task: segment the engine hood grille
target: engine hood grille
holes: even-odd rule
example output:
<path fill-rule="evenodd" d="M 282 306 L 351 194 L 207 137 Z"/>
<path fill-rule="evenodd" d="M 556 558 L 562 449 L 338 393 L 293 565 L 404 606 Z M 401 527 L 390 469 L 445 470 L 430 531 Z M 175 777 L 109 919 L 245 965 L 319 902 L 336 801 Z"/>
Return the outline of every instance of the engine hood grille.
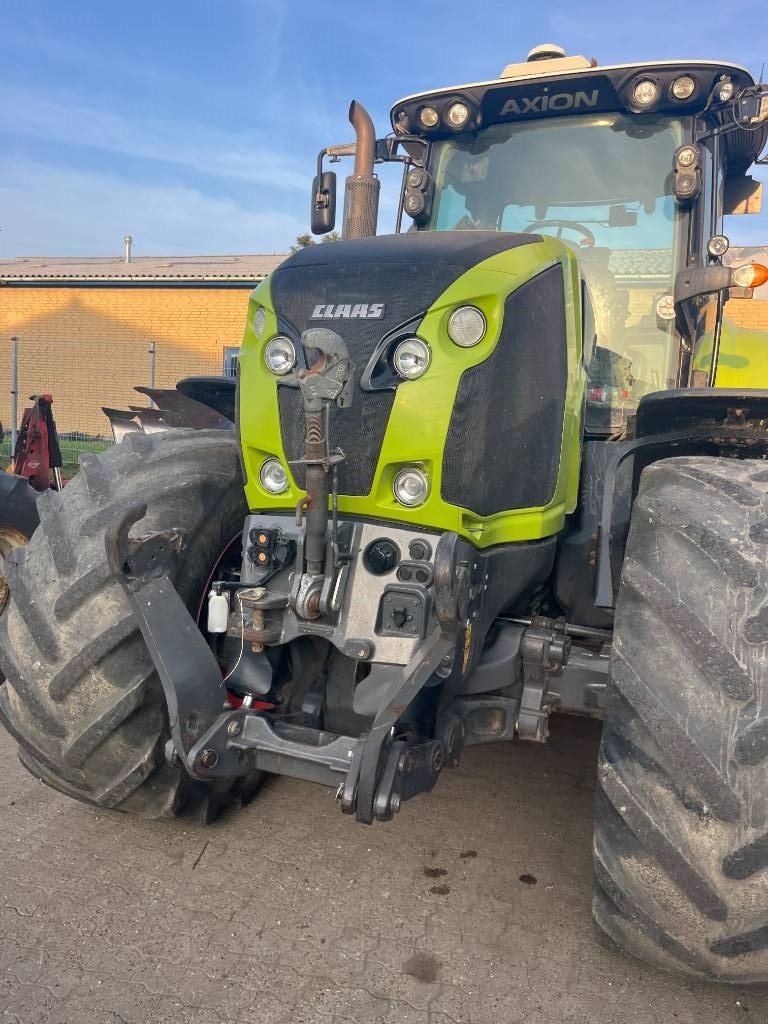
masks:
<path fill-rule="evenodd" d="M 332 408 L 330 424 L 330 443 L 344 451 L 347 459 L 339 468 L 340 493 L 351 495 L 369 494 L 394 400 L 394 391 L 366 392 L 360 388 L 360 377 L 379 342 L 401 326 L 418 319 L 456 279 L 478 263 L 501 252 L 540 240 L 540 236 L 478 231 L 460 231 L 387 236 L 351 241 L 324 243 L 304 249 L 284 262 L 270 277 L 270 292 L 281 328 L 298 342 L 302 332 L 312 326 L 328 326 L 344 339 L 355 367 L 355 385 L 352 405 L 344 409 Z M 283 445 L 291 461 L 304 455 L 304 419 L 300 394 L 297 388 L 279 385 L 279 407 Z M 298 485 L 305 487 L 303 467 L 293 467 Z"/>

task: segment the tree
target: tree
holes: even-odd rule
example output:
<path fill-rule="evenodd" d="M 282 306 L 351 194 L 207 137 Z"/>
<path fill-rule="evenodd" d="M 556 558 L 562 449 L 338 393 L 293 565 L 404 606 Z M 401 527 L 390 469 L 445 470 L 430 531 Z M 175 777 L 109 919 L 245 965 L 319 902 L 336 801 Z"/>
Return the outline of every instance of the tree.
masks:
<path fill-rule="evenodd" d="M 297 236 L 295 244 L 290 246 L 290 253 L 296 253 L 303 249 L 316 244 L 310 233 L 305 233 Z"/>
<path fill-rule="evenodd" d="M 315 240 L 309 232 L 298 235 L 294 245 L 290 246 L 290 253 L 296 253 L 303 249 L 316 244 Z M 341 240 L 341 234 L 335 230 L 323 236 L 322 242 L 328 242 Z"/>

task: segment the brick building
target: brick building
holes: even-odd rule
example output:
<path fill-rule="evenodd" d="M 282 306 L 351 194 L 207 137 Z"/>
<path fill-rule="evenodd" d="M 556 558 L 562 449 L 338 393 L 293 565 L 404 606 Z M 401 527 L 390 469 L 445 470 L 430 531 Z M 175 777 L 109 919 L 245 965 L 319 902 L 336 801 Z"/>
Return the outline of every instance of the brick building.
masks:
<path fill-rule="evenodd" d="M 181 376 L 224 373 L 241 342 L 250 291 L 285 258 L 280 255 L 230 256 L 114 259 L 28 258 L 0 261 L 0 422 L 10 423 L 10 337 L 19 337 L 19 409 L 30 394 L 49 391 L 54 395 L 54 410 L 60 431 L 108 436 L 109 426 L 100 406 L 124 407 L 146 401 L 131 390 L 134 384 L 149 384 L 152 359 L 156 387 L 172 387 Z"/>

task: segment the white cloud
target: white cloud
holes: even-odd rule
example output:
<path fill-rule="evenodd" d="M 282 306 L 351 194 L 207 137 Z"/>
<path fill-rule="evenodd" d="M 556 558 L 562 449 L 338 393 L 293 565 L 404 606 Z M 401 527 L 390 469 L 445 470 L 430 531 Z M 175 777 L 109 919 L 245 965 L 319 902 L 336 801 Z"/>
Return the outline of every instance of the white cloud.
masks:
<path fill-rule="evenodd" d="M 114 176 L 53 167 L 40 164 L 24 164 L 6 172 L 0 186 L 0 252 L 5 258 L 26 255 L 119 255 L 125 233 L 133 234 L 135 255 L 165 255 L 248 252 L 253 253 L 284 252 L 297 234 L 307 229 L 305 223 L 290 213 L 268 207 L 248 209 L 229 198 L 210 197 L 193 188 L 179 184 L 140 184 Z"/>

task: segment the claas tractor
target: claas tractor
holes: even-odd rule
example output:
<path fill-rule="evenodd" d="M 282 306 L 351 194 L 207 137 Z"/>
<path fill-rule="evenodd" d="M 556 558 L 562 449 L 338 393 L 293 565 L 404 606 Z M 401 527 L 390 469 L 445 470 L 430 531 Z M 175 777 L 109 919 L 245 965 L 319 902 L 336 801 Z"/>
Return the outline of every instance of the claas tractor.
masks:
<path fill-rule="evenodd" d="M 492 80 L 408 96 L 391 108 L 391 133 L 380 139 L 362 105 L 350 106 L 355 141 L 322 150 L 311 191 L 312 229 L 319 236 L 335 228 L 337 195 L 331 161 L 354 157 L 343 191 L 343 240 L 305 248 L 289 257 L 251 296 L 236 382 L 188 379 L 133 416 L 123 441 L 102 455 L 86 454 L 71 485 L 39 502 L 41 528 L 8 565 L 12 604 L 2 623 L 0 712 L 28 770 L 63 793 L 94 805 L 154 817 L 195 811 L 208 821 L 225 805 L 250 799 L 265 772 L 326 785 L 341 812 L 366 825 L 391 820 L 406 801 L 429 792 L 473 744 L 546 741 L 554 711 L 602 718 L 594 852 L 594 917 L 607 939 L 660 968 L 738 984 L 768 981 L 768 340 L 728 322 L 728 297 L 748 297 L 768 276 L 757 262 L 733 266 L 722 217 L 758 206 L 759 184 L 748 174 L 768 136 L 768 88 L 729 62 L 687 60 L 608 66 L 545 45 Z M 400 163 L 403 174 L 396 231 L 377 236 L 378 163 Z"/>

